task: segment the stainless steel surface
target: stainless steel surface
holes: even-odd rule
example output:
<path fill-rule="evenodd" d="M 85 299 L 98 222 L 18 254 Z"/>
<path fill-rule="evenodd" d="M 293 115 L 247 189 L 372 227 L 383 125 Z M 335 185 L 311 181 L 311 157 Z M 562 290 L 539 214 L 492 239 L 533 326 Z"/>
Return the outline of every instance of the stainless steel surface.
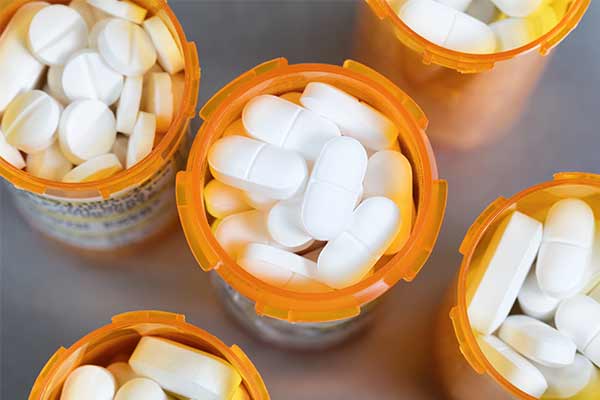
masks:
<path fill-rule="evenodd" d="M 31 230 L 17 214 L 3 183 L 0 188 L 1 399 L 25 399 L 37 374 L 50 355 L 61 346 L 67 346 L 90 331 L 108 322 L 112 315 L 129 310 L 152 308 L 184 313 L 189 321 L 214 333 L 228 344 L 239 343 L 258 367 L 274 399 L 298 400 L 303 399 L 406 399 L 419 400 L 443 398 L 434 381 L 431 339 L 432 325 L 444 293 L 457 270 L 460 259 L 457 249 L 468 226 L 487 204 L 500 195 L 509 195 L 538 182 L 550 179 L 555 171 L 578 170 L 600 173 L 600 77 L 600 48 L 596 42 L 600 34 L 600 3 L 594 2 L 580 27 L 557 50 L 525 114 L 511 133 L 499 142 L 467 153 L 435 148 L 441 176 L 449 181 L 449 202 L 445 222 L 434 254 L 414 283 L 399 283 L 377 310 L 375 327 L 360 337 L 329 352 L 297 353 L 282 351 L 257 342 L 226 317 L 210 288 L 207 276 L 197 266 L 180 231 L 134 257 L 109 260 L 85 258 L 54 245 Z M 170 1 L 191 40 L 197 41 L 203 73 L 200 96 L 200 104 L 235 76 L 262 61 L 285 55 L 291 62 L 315 61 L 339 64 L 351 55 L 356 1 Z"/>

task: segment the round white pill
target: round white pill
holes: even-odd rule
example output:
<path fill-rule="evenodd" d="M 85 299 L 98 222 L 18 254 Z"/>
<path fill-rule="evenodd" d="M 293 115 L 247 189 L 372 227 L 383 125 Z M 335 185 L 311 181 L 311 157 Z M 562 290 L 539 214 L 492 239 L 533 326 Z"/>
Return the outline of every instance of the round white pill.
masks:
<path fill-rule="evenodd" d="M 140 25 L 144 20 L 147 14 L 147 10 L 130 1 L 108 0 L 87 0 L 88 4 L 109 15 L 127 20 Z"/>
<path fill-rule="evenodd" d="M 119 99 L 123 86 L 123 76 L 117 73 L 106 64 L 98 53 L 92 50 L 83 50 L 71 58 L 65 66 L 62 77 L 62 83 L 66 96 L 72 101 L 87 99 L 99 100 L 110 106 Z"/>
<path fill-rule="evenodd" d="M 140 340 L 129 361 L 134 371 L 157 382 L 163 389 L 175 395 L 188 398 L 201 399 L 217 398 L 230 399 L 242 380 L 241 376 L 233 366 L 226 361 L 211 354 L 165 339 L 146 336 Z"/>
<path fill-rule="evenodd" d="M 160 386 L 157 383 L 150 379 L 144 378 L 135 378 L 124 384 L 117 392 L 113 400 L 167 400 L 167 396 Z"/>
<path fill-rule="evenodd" d="M 306 232 L 303 226 L 301 217 L 302 201 L 302 197 L 290 200 L 281 201 L 273 206 L 267 215 L 267 228 L 272 238 L 279 244 L 288 248 L 295 248 L 308 246 L 313 242 L 313 238 Z"/>
<path fill-rule="evenodd" d="M 75 369 L 70 373 L 65 382 L 62 391 L 60 400 L 79 400 L 83 399 L 92 400 L 112 400 L 115 394 L 116 386 L 115 380 L 111 373 L 106 369 L 98 366 L 90 365 L 85 365 Z"/>
<path fill-rule="evenodd" d="M 7 143 L 4 133 L 0 130 L 0 157 L 18 169 L 23 169 L 25 166 L 25 161 L 22 156 L 18 149 Z"/>
<path fill-rule="evenodd" d="M 498 373 L 512 384 L 513 386 L 535 398 L 540 398 L 549 387 L 542 373 L 530 362 L 520 355 L 501 340 L 494 336 L 478 336 L 477 341 L 481 350 Z"/>
<path fill-rule="evenodd" d="M 144 80 L 143 97 L 143 102 L 142 109 L 147 112 L 155 115 L 157 122 L 157 133 L 162 134 L 167 132 L 171 124 L 174 113 L 174 104 L 171 77 L 168 73 L 151 73 L 146 76 Z"/>
<path fill-rule="evenodd" d="M 65 110 L 61 119 L 59 129 L 59 141 L 61 149 L 67 158 L 74 164 L 80 164 L 85 161 L 100 155 L 108 153 L 111 149 L 116 138 L 115 121 L 112 111 L 102 102 L 94 100 L 81 100 L 70 104 Z"/>
<path fill-rule="evenodd" d="M 353 285 L 359 282 L 366 276 L 395 238 L 399 231 L 401 222 L 400 211 L 393 201 L 384 197 L 372 197 L 363 201 L 356 209 L 349 220 L 349 227 L 335 238 L 327 243 L 319 256 L 317 277 L 319 281 L 333 288 L 340 289 Z"/>
<path fill-rule="evenodd" d="M 561 300 L 553 297 L 552 297 L 543 292 L 539 287 L 534 269 L 533 268 L 524 283 L 518 295 L 518 300 L 522 311 L 526 314 L 534 318 L 545 321 L 549 321 L 553 320 L 557 308 Z"/>
<path fill-rule="evenodd" d="M 213 178 L 205 187 L 203 192 L 205 203 L 208 213 L 216 218 L 224 218 L 230 215 L 250 210 L 251 208 L 244 200 L 242 192 L 240 190 L 227 185 Z"/>
<path fill-rule="evenodd" d="M 107 178 L 122 170 L 123 168 L 115 154 L 109 153 L 91 159 L 81 164 L 73 169 L 63 177 L 62 181 L 68 183 L 73 183 L 90 182 Z"/>
<path fill-rule="evenodd" d="M 143 26 L 145 30 L 151 39 L 157 52 L 158 61 L 165 71 L 172 75 L 176 74 L 184 69 L 184 60 L 183 55 L 175 39 L 163 21 L 159 17 L 155 16 L 144 21 Z"/>
<path fill-rule="evenodd" d="M 362 193 L 362 185 L 367 166 L 367 157 L 366 152 L 362 145 L 355 139 L 345 136 L 332 139 L 325 144 L 315 164 L 307 186 L 303 201 L 301 216 L 304 228 L 309 235 L 318 240 L 332 240 L 342 233 L 351 220 L 351 216 Z"/>
<path fill-rule="evenodd" d="M 509 16 L 514 17 L 525 17 L 531 14 L 539 8 L 542 4 L 544 0 L 492 0 L 493 3 L 503 12 Z"/>
<path fill-rule="evenodd" d="M 140 112 L 132 134 L 129 139 L 127 154 L 127 161 L 126 168 L 130 168 L 146 157 L 151 153 L 153 148 L 156 130 L 156 120 L 155 115 L 143 112 Z"/>
<path fill-rule="evenodd" d="M 552 368 L 537 364 L 536 366 L 544 376 L 548 384 L 548 388 L 544 394 L 545 397 L 553 399 L 567 399 L 577 395 L 585 389 L 591 381 L 597 379 L 597 373 L 593 364 L 585 357 L 576 353 L 574 362 L 567 366 L 560 368 Z"/>
<path fill-rule="evenodd" d="M 555 317 L 555 324 L 558 330 L 565 335 L 571 338 L 577 346 L 578 350 L 589 358 L 593 362 L 598 366 L 600 362 L 600 358 L 595 359 L 589 356 L 595 354 L 588 354 L 588 349 L 594 351 L 595 349 L 595 342 L 600 342 L 600 303 L 587 296 L 582 295 L 578 295 L 562 301 L 557 310 Z"/>
<path fill-rule="evenodd" d="M 65 93 L 62 83 L 62 78 L 64 70 L 64 67 L 60 66 L 51 66 L 48 71 L 47 78 L 47 83 L 49 91 L 49 94 L 53 97 L 63 105 L 68 105 L 70 102 Z"/>
<path fill-rule="evenodd" d="M 37 177 L 55 181 L 61 181 L 62 179 L 73 167 L 71 163 L 63 154 L 57 142 L 52 145 L 39 153 L 28 155 L 26 160 L 27 166 L 27 172 Z"/>
<path fill-rule="evenodd" d="M 126 165 L 127 150 L 128 146 L 129 139 L 126 135 L 118 134 L 111 150 L 111 153 L 115 154 L 119 160 L 122 165 Z"/>
<path fill-rule="evenodd" d="M 259 210 L 266 211 L 272 208 L 278 201 L 262 194 L 263 193 L 257 192 L 243 191 L 244 201 L 253 208 Z"/>
<path fill-rule="evenodd" d="M 523 315 L 511 315 L 505 320 L 501 326 L 498 334 L 499 338 L 516 350 L 521 354 L 529 359 L 545 366 L 557 368 L 566 366 L 572 364 L 577 350 L 575 343 L 568 337 L 562 334 L 557 330 L 546 324 L 531 317 Z"/>
<path fill-rule="evenodd" d="M 137 118 L 140 108 L 142 95 L 143 81 L 143 77 L 126 77 L 116 113 L 116 128 L 118 132 L 128 135 L 133 133 Z"/>
<path fill-rule="evenodd" d="M 56 4 L 44 8 L 37 13 L 32 20 L 29 29 L 28 41 L 30 50 L 39 60 L 48 65 L 63 65 L 72 54 L 88 46 L 88 29 L 85 21 L 78 12 L 71 8 L 64 5 Z"/>
<path fill-rule="evenodd" d="M 126 383 L 134 379 L 139 377 L 132 369 L 130 365 L 126 362 L 115 362 L 108 366 L 106 370 L 110 371 L 115 379 L 117 387 L 121 387 Z"/>
<path fill-rule="evenodd" d="M 139 26 L 126 20 L 118 19 L 111 19 L 101 31 L 98 37 L 98 48 L 100 53 L 104 59 L 113 69 L 126 76 L 142 76 L 154 65 L 157 59 L 156 51 L 150 39 L 145 31 Z"/>
<path fill-rule="evenodd" d="M 60 106 L 57 101 L 43 91 L 36 90 L 22 93 L 14 99 L 4 113 L 2 120 L 2 131 L 4 132 L 7 142 L 18 149 L 29 154 L 40 152 L 50 146 L 56 138 L 55 134 L 60 117 L 61 111 Z"/>

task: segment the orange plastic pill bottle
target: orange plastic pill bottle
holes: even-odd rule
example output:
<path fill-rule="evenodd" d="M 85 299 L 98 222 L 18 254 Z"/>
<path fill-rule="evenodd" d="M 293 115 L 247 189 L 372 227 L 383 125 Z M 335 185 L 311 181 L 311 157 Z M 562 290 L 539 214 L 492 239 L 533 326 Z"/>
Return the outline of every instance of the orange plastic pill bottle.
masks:
<path fill-rule="evenodd" d="M 155 336 L 171 340 L 217 356 L 229 362 L 241 374 L 243 387 L 251 400 L 266 400 L 270 398 L 264 383 L 258 371 L 242 350 L 236 344 L 230 347 L 208 332 L 186 322 L 183 315 L 157 311 L 136 311 L 114 316 L 111 323 L 86 335 L 67 349 L 61 348 L 50 358 L 37 377 L 29 396 L 29 400 L 59 400 L 63 384 L 70 372 L 79 366 L 89 364 L 107 366 L 115 360 L 121 361 L 126 360 L 133 351 L 142 336 Z"/>
<path fill-rule="evenodd" d="M 590 0 L 558 0 L 565 8 L 557 7 L 560 21 L 553 29 L 537 39 L 521 47 L 512 50 L 487 54 L 470 54 L 453 51 L 437 45 L 416 34 L 398 17 L 393 6 L 399 0 L 366 0 L 360 4 L 356 34 L 356 56 L 383 73 L 399 85 L 423 108 L 430 121 L 428 134 L 434 143 L 460 149 L 470 149 L 490 142 L 507 133 L 526 107 L 528 101 L 548 61 L 547 55 L 556 46 L 577 26 L 590 4 Z"/>
<path fill-rule="evenodd" d="M 469 229 L 460 247 L 463 258 L 457 280 L 449 291 L 439 316 L 436 335 L 436 347 L 437 363 L 442 384 L 449 398 L 459 400 L 485 399 L 490 400 L 518 399 L 533 400 L 534 398 L 515 387 L 496 370 L 493 364 L 488 361 L 477 343 L 475 334 L 470 324 L 467 312 L 467 293 L 473 293 L 486 266 L 482 264 L 482 257 L 496 228 L 506 216 L 516 210 L 543 222 L 549 209 L 556 201 L 566 198 L 579 198 L 587 202 L 592 208 L 596 216 L 600 216 L 600 175 L 572 172 L 564 172 L 555 174 L 554 180 L 533 186 L 509 198 L 500 197 L 489 205 L 479 216 Z M 591 383 L 587 388 L 573 399 L 582 400 L 590 400 L 600 398 L 600 381 Z"/>
<path fill-rule="evenodd" d="M 177 174 L 177 204 L 183 228 L 190 247 L 200 267 L 207 272 L 212 271 L 212 280 L 224 304 L 242 325 L 257 336 L 270 343 L 293 348 L 323 348 L 343 340 L 367 324 L 372 305 L 401 279 L 408 281 L 413 280 L 430 255 L 438 234 L 446 205 L 446 182 L 439 179 L 435 159 L 424 131 L 428 121 L 420 109 L 407 95 L 381 75 L 365 66 L 350 60 L 346 61 L 342 67 L 324 64 L 305 64 L 289 65 L 286 59 L 281 58 L 263 63 L 241 75 L 226 86 L 207 102 L 200 114 L 204 122 L 193 143 L 186 171 Z M 412 163 L 416 217 L 411 236 L 404 248 L 392 258 L 380 260 L 373 275 L 351 287 L 326 293 L 297 293 L 264 283 L 242 269 L 221 247 L 211 231 L 211 218 L 207 215 L 202 191 L 210 176 L 207 159 L 209 149 L 231 123 L 240 117 L 244 106 L 253 97 L 263 94 L 277 95 L 292 91 L 302 91 L 307 84 L 315 81 L 329 83 L 368 103 L 392 119 L 400 129 L 399 145 L 403 153 Z"/>
<path fill-rule="evenodd" d="M 177 216 L 174 192 L 176 172 L 184 166 L 189 146 L 188 131 L 190 120 L 195 116 L 200 77 L 200 68 L 195 44 L 187 40 L 182 28 L 173 12 L 165 0 L 133 0 L 149 11 L 149 15 L 155 15 L 161 18 L 177 40 L 185 60 L 184 84 L 180 107 L 176 108 L 172 123 L 167 133 L 157 138 L 152 153 L 140 163 L 103 180 L 81 183 L 66 183 L 51 181 L 35 177 L 23 170 L 19 170 L 0 158 L 0 176 L 8 182 L 9 191 L 14 195 L 15 205 L 29 223 L 46 236 L 71 247 L 85 250 L 102 251 L 126 248 L 156 236 L 170 226 L 175 226 Z M 28 0 L 12 0 L 0 9 L 0 30 L 4 30 L 13 15 Z M 50 3 L 65 3 L 54 0 Z"/>

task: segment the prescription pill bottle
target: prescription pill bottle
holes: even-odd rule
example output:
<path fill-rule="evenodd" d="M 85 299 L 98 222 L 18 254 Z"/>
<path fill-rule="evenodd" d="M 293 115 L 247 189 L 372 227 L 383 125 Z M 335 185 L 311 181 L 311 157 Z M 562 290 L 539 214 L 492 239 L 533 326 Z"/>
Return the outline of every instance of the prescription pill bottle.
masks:
<path fill-rule="evenodd" d="M 449 398 L 459 400 L 486 399 L 514 399 L 533 400 L 533 397 L 519 390 L 505 379 L 486 358 L 478 345 L 467 314 L 467 293 L 473 293 L 479 283 L 485 267 L 481 260 L 494 232 L 504 218 L 516 210 L 543 222 L 550 208 L 556 201 L 566 198 L 579 198 L 587 202 L 592 208 L 596 216 L 600 215 L 600 175 L 574 172 L 564 172 L 555 174 L 553 181 L 538 184 L 519 193 L 508 199 L 501 197 L 494 201 L 479 216 L 469 229 L 460 247 L 463 258 L 458 277 L 449 291 L 440 312 L 436 332 L 436 353 L 439 376 Z M 584 391 L 573 399 L 588 400 L 600 398 L 600 382 L 592 382 Z"/>
<path fill-rule="evenodd" d="M 428 134 L 434 143 L 458 149 L 469 149 L 488 143 L 509 132 L 510 128 L 524 110 L 549 58 L 545 56 L 575 28 L 588 8 L 591 0 L 556 0 L 563 8 L 557 7 L 560 21 L 554 28 L 534 41 L 513 50 L 488 54 L 470 54 L 457 52 L 434 44 L 415 33 L 396 14 L 395 9 L 403 0 L 366 0 L 359 4 L 358 19 L 355 41 L 356 58 L 372 66 L 389 77 L 406 91 L 424 110 L 430 121 Z"/>
<path fill-rule="evenodd" d="M 266 62 L 244 73 L 219 91 L 201 110 L 200 115 L 204 122 L 192 146 L 186 171 L 177 174 L 177 203 L 182 225 L 190 247 L 199 265 L 205 271 L 210 272 L 217 291 L 228 309 L 244 327 L 257 336 L 271 343 L 290 348 L 323 348 L 341 341 L 362 328 L 370 319 L 369 311 L 379 298 L 400 280 L 412 281 L 430 255 L 438 235 L 446 205 L 446 182 L 439 179 L 435 159 L 425 132 L 428 120 L 413 100 L 380 74 L 350 59 L 341 66 L 321 64 L 303 64 L 289 65 L 286 59 L 281 58 Z M 210 176 L 207 159 L 209 149 L 231 123 L 239 118 L 246 103 L 257 95 L 268 94 L 277 95 L 293 91 L 303 91 L 307 83 L 317 81 L 331 84 L 366 102 L 382 112 L 400 128 L 399 147 L 412 164 L 416 217 L 411 237 L 405 246 L 392 258 L 380 260 L 373 274 L 354 286 L 326 293 L 299 293 L 272 286 L 256 278 L 237 265 L 218 243 L 212 232 L 203 197 L 203 189 Z"/>
<path fill-rule="evenodd" d="M 167 339 L 210 353 L 227 361 L 238 371 L 242 378 L 242 384 L 251 400 L 269 400 L 269 394 L 259 373 L 243 351 L 236 345 L 228 346 L 211 334 L 186 322 L 183 315 L 159 311 L 136 311 L 114 316 L 111 323 L 86 335 L 67 349 L 61 348 L 50 358 L 37 377 L 29 396 L 29 400 L 59 400 L 63 384 L 70 372 L 81 365 L 89 364 L 107 366 L 116 360 L 126 360 L 132 353 L 140 339 L 145 336 L 154 336 Z"/>
<path fill-rule="evenodd" d="M 187 40 L 182 28 L 173 12 L 165 0 L 133 0 L 139 5 L 148 9 L 150 15 L 157 15 L 164 21 L 179 44 L 185 59 L 184 86 L 181 104 L 167 133 L 158 137 L 152 153 L 138 164 L 107 179 L 84 183 L 63 183 L 38 178 L 14 167 L 0 158 L 0 176 L 9 183 L 8 187 L 14 198 L 16 207 L 31 225 L 46 236 L 69 246 L 84 250 L 103 251 L 126 248 L 156 236 L 170 226 L 176 226 L 176 211 L 174 189 L 176 172 L 184 166 L 189 147 L 188 129 L 190 121 L 195 116 L 200 77 L 200 68 L 195 44 Z M 0 11 L 0 31 L 4 29 L 18 9 L 29 1 L 23 0 L 13 0 L 6 3 Z M 53 3 L 63 3 L 58 1 L 49 1 Z"/>

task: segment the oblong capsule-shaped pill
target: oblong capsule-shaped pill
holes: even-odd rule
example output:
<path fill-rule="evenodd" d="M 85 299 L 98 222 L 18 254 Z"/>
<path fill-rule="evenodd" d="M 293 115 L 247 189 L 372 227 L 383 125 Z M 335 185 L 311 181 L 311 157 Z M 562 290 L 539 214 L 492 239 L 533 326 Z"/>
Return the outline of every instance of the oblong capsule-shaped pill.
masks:
<path fill-rule="evenodd" d="M 244 108 L 242 117 L 244 126 L 251 137 L 280 147 L 298 152 L 308 161 L 315 161 L 326 142 L 331 139 L 341 135 L 340 131 L 334 123 L 309 110 L 276 96 L 268 95 L 261 95 L 250 100 Z"/>
<path fill-rule="evenodd" d="M 334 239 L 327 243 L 318 258 L 318 271 L 317 276 L 318 280 L 333 288 L 340 289 L 353 285 L 361 281 L 368 273 L 392 242 L 400 229 L 401 220 L 400 211 L 394 202 L 384 197 L 372 197 L 363 201 L 352 215 L 350 224 L 347 229 Z"/>
<path fill-rule="evenodd" d="M 204 198 L 207 210 L 209 214 L 216 218 L 224 218 L 230 215 L 250 210 L 251 208 L 244 200 L 242 192 L 238 189 L 227 185 L 215 179 L 207 184 L 204 189 Z"/>
<path fill-rule="evenodd" d="M 302 203 L 302 198 L 296 198 L 286 201 L 281 201 L 274 205 L 269 211 L 267 215 L 267 227 L 271 237 L 278 243 L 283 246 L 290 248 L 295 248 L 309 246 L 314 240 L 306 231 L 303 226 L 301 217 Z"/>
<path fill-rule="evenodd" d="M 349 136 L 357 140 L 367 148 L 376 151 L 390 148 L 397 139 L 398 135 L 398 130 L 394 123 L 384 115 L 370 106 L 347 93 L 329 84 L 318 82 L 311 82 L 306 87 L 300 100 L 303 106 L 332 121 L 338 125 L 342 135 Z"/>
<path fill-rule="evenodd" d="M 221 246 L 232 258 L 236 259 L 247 244 L 252 243 L 275 244 L 268 232 L 266 225 L 266 217 L 263 212 L 256 210 L 252 210 L 230 215 L 219 221 L 213 228 L 213 232 L 217 240 Z"/>
<path fill-rule="evenodd" d="M 64 383 L 60 399 L 63 400 L 78 400 L 82 399 L 97 400 L 113 400 L 116 389 L 116 383 L 114 378 L 110 372 L 106 369 L 95 365 L 84 365 L 73 370 L 69 375 Z"/>
<path fill-rule="evenodd" d="M 212 145 L 208 157 L 209 166 L 214 177 L 231 186 L 252 192 L 256 191 L 274 199 L 282 200 L 293 197 L 303 186 L 306 180 L 308 172 L 306 163 L 302 157 L 295 152 L 287 150 L 249 138 L 238 136 L 229 136 L 220 139 Z"/>
<path fill-rule="evenodd" d="M 574 362 L 567 366 L 560 368 L 554 368 L 548 367 L 538 364 L 533 364 L 538 368 L 545 378 L 548 384 L 548 388 L 544 394 L 545 397 L 553 399 L 567 399 L 582 393 L 587 386 L 598 379 L 598 374 L 593 364 L 585 357 L 576 353 Z"/>
<path fill-rule="evenodd" d="M 562 301 L 557 310 L 555 318 L 555 325 L 559 331 L 573 340 L 580 352 L 586 355 L 586 350 L 592 341 L 600 336 L 600 303 L 588 296 L 578 295 Z"/>
<path fill-rule="evenodd" d="M 494 332 L 507 317 L 530 270 L 541 243 L 542 237 L 542 224 L 538 221 L 519 212 L 515 211 L 503 220 L 493 234 L 489 245 L 481 259 L 486 262 L 484 275 L 475 290 L 467 292 L 468 312 L 469 320 L 472 327 L 481 334 L 488 335 Z"/>
<path fill-rule="evenodd" d="M 561 300 L 550 296 L 549 296 L 540 289 L 538 284 L 536 275 L 534 269 L 532 269 L 519 292 L 518 299 L 521 310 L 526 314 L 534 318 L 545 321 L 549 321 L 553 320 L 557 308 Z"/>
<path fill-rule="evenodd" d="M 584 201 L 577 199 L 565 199 L 557 202 L 550 208 L 545 222 L 543 240 L 538 256 L 536 271 L 538 282 L 541 289 L 548 294 L 557 298 L 567 298 L 579 292 L 584 285 L 590 260 L 595 231 L 595 223 L 594 214 L 590 206 Z"/>
<path fill-rule="evenodd" d="M 339 137 L 331 140 L 325 144 L 315 164 L 304 195 L 301 217 L 304 228 L 309 235 L 318 240 L 331 240 L 338 236 L 345 228 L 349 222 L 355 207 L 362 193 L 362 185 L 368 162 L 365 150 L 357 140 L 347 137 Z"/>

